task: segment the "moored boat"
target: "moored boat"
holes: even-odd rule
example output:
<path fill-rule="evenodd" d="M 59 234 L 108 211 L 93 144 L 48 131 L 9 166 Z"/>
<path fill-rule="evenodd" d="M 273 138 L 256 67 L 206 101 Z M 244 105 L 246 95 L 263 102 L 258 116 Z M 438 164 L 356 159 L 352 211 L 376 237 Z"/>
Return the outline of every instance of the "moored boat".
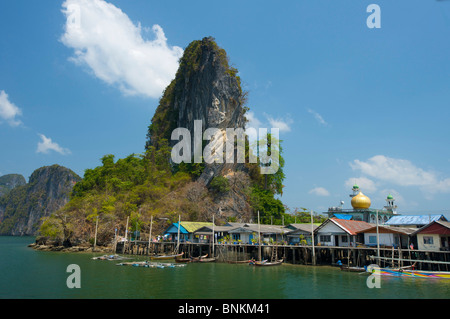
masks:
<path fill-rule="evenodd" d="M 212 258 L 201 258 L 197 261 L 201 263 L 214 262 L 216 261 L 216 258 L 214 258 L 210 257 Z"/>
<path fill-rule="evenodd" d="M 182 253 L 178 254 L 168 255 L 163 255 L 151 256 L 150 259 L 153 260 L 164 260 L 177 259 L 175 258 L 180 257 L 184 254 Z"/>
<path fill-rule="evenodd" d="M 357 272 L 361 273 L 362 272 L 366 272 L 366 268 L 362 267 L 352 266 L 341 265 L 340 268 L 343 271 L 353 272 Z"/>
<path fill-rule="evenodd" d="M 274 261 L 270 261 L 270 263 L 268 260 L 256 261 L 252 259 L 252 260 L 249 261 L 249 265 L 260 266 L 275 266 L 280 265 L 283 263 L 283 259 L 278 260 Z"/>
<path fill-rule="evenodd" d="M 380 268 L 377 270 L 373 268 L 371 274 L 383 276 L 406 277 L 418 278 L 439 279 L 450 279 L 450 272 L 436 271 L 428 271 L 408 269 L 396 268 Z"/>
<path fill-rule="evenodd" d="M 253 264 L 256 266 L 277 266 L 282 264 L 283 260 L 281 260 L 283 259 L 271 262 L 266 261 L 260 262 L 257 261 Z"/>

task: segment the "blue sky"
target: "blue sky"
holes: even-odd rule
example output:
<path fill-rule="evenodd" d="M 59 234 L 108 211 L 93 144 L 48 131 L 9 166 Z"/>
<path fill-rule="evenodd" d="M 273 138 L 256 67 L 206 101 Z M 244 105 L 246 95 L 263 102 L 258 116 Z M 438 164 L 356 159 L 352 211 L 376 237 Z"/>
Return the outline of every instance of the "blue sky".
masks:
<path fill-rule="evenodd" d="M 249 103 L 253 123 L 265 127 L 279 127 L 284 150 L 286 179 L 282 201 L 291 208 L 304 207 L 320 212 L 343 201 L 345 209 L 350 207 L 349 194 L 355 181 L 372 200 L 372 208 L 382 208 L 387 194 L 392 193 L 397 200 L 399 214 L 449 214 L 450 178 L 450 54 L 450 1 L 263 1 L 119 1 L 46 1 L 14 0 L 0 3 L 0 174 L 19 173 L 28 178 L 36 168 L 57 163 L 70 168 L 82 176 L 85 169 L 99 166 L 102 155 L 113 154 L 118 158 L 143 152 L 147 128 L 157 106 L 163 88 L 174 75 L 179 55 L 191 41 L 212 35 L 227 52 L 231 63 L 239 70 L 245 89 L 249 91 Z M 368 29 L 366 7 L 373 2 L 381 7 L 381 29 Z M 78 17 L 82 23 L 76 29 L 73 23 Z"/>

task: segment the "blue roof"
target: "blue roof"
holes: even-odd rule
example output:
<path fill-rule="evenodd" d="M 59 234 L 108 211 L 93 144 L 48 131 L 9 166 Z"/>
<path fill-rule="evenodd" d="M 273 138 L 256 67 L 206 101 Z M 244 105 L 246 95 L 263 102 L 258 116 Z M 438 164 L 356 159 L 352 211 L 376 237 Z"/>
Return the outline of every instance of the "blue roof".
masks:
<path fill-rule="evenodd" d="M 394 216 L 389 219 L 385 224 L 388 225 L 426 225 L 434 221 L 442 220 L 446 221 L 446 218 L 442 215 L 401 215 L 399 216 Z"/>
<path fill-rule="evenodd" d="M 334 214 L 335 217 L 339 219 L 350 220 L 352 219 L 352 215 L 342 214 Z"/>
<path fill-rule="evenodd" d="M 163 233 L 166 234 L 177 234 L 178 232 L 178 223 L 174 223 Z M 189 234 L 189 233 L 181 224 L 180 227 L 180 234 Z"/>

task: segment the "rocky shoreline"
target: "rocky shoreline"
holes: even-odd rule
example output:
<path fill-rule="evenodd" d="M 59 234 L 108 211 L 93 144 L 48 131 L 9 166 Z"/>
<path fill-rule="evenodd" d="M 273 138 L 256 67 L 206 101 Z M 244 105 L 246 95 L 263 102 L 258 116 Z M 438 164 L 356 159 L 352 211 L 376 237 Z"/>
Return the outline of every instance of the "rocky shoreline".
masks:
<path fill-rule="evenodd" d="M 36 250 L 41 251 L 67 252 L 92 252 L 107 253 L 111 253 L 112 249 L 112 247 L 97 246 L 94 251 L 94 247 L 90 246 L 74 246 L 68 247 L 60 245 L 50 245 L 44 244 L 32 243 L 27 246 Z"/>

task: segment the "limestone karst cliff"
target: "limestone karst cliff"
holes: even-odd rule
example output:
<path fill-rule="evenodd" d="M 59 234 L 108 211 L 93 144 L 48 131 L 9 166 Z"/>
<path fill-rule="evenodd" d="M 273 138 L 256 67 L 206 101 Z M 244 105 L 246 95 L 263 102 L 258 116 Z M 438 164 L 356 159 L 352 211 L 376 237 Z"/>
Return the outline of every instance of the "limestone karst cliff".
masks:
<path fill-rule="evenodd" d="M 0 176 L 0 197 L 8 193 L 13 189 L 18 186 L 21 186 L 26 184 L 26 180 L 25 179 L 22 175 L 18 174 L 10 174 L 6 175 Z"/>
<path fill-rule="evenodd" d="M 7 194 L 0 198 L 0 235 L 35 235 L 42 222 L 41 218 L 46 217 L 65 205 L 69 200 L 69 196 L 75 183 L 82 179 L 69 169 L 58 165 L 53 165 L 40 168 L 34 171 L 29 179 L 29 183 L 15 187 Z"/>
<path fill-rule="evenodd" d="M 201 121 L 201 134 L 208 128 L 216 128 L 221 130 L 221 134 L 224 134 L 226 128 L 244 128 L 246 119 L 244 103 L 245 95 L 241 87 L 237 69 L 230 66 L 226 52 L 216 44 L 213 38 L 207 37 L 190 43 L 180 61 L 180 65 L 175 78 L 166 89 L 149 127 L 147 138 L 147 148 L 151 145 L 158 147 L 161 139 L 168 139 L 173 147 L 175 141 L 171 141 L 171 133 L 176 128 L 187 128 L 191 135 L 191 144 L 194 145 L 195 121 Z M 228 163 L 218 163 L 210 164 L 206 163 L 198 180 L 205 185 L 209 184 L 214 177 L 222 176 L 231 171 L 242 170 L 244 166 Z M 191 147 L 191 153 L 194 154 L 194 147 Z"/>

